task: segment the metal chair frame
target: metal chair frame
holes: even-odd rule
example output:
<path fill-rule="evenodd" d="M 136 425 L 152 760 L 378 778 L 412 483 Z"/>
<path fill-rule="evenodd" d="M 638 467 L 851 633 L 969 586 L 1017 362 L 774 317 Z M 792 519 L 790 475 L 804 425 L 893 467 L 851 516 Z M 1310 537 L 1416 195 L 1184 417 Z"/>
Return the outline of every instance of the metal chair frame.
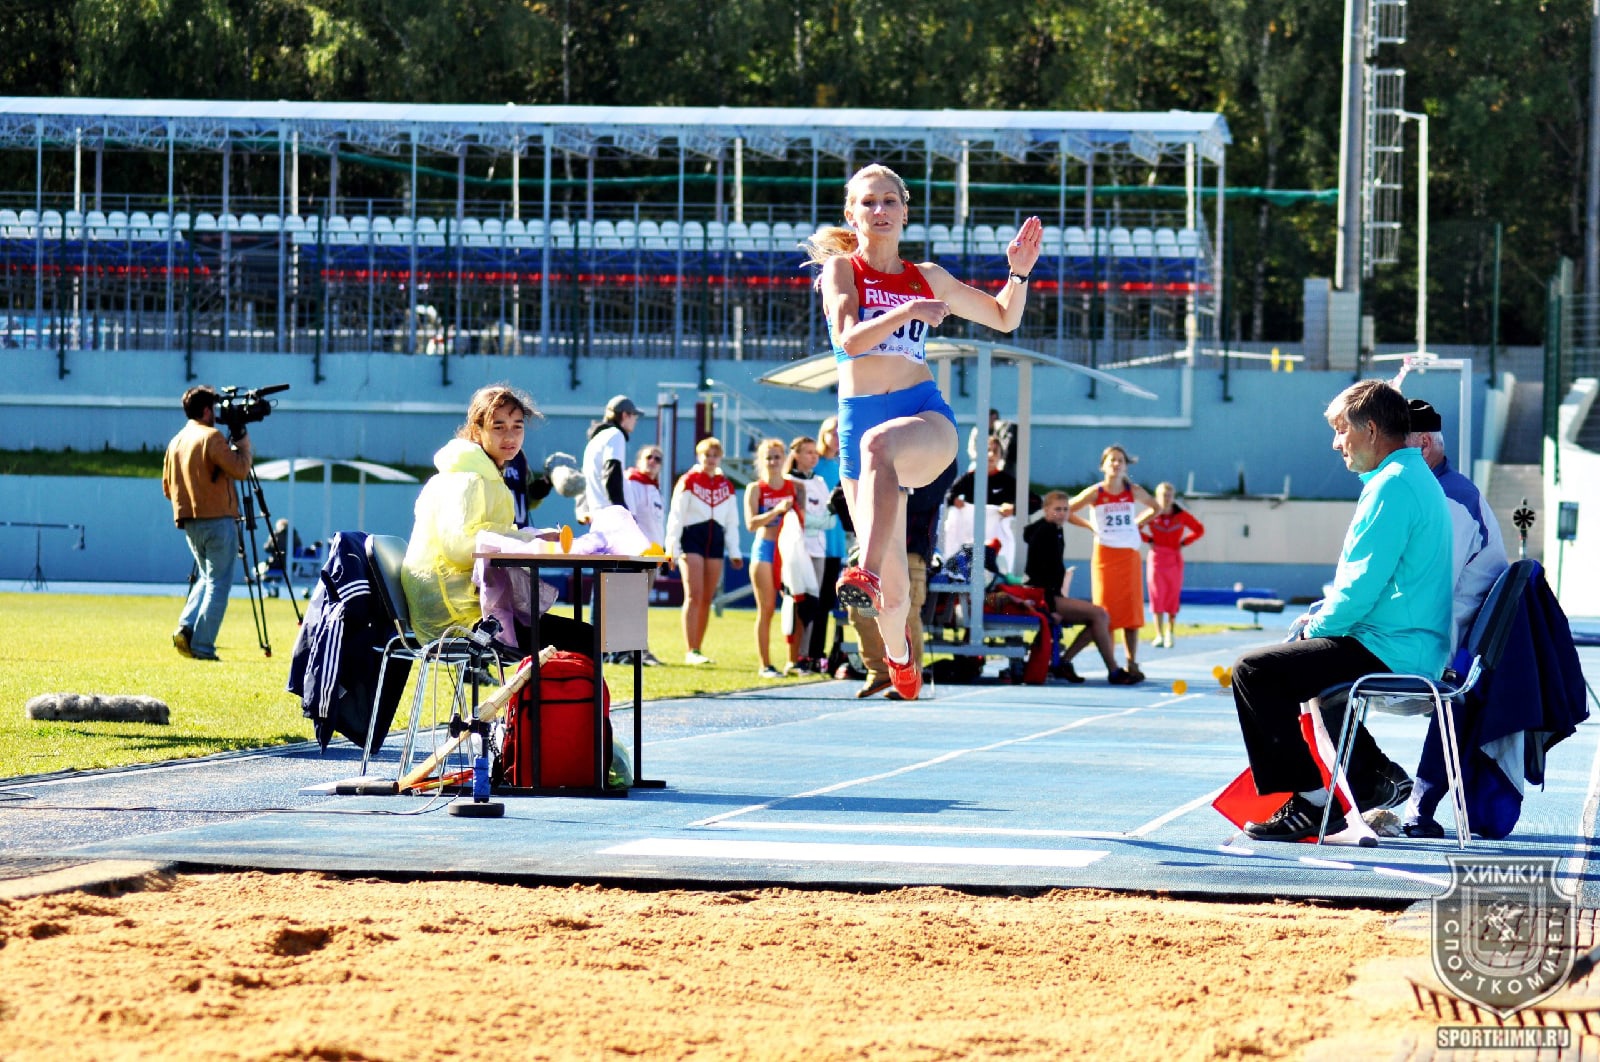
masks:
<path fill-rule="evenodd" d="M 1447 778 L 1450 786 L 1459 849 L 1464 849 L 1470 832 L 1454 709 L 1486 674 L 1497 668 L 1525 592 L 1537 567 L 1535 561 L 1522 559 L 1509 566 L 1492 585 L 1481 606 L 1466 644 L 1473 656 L 1465 676 L 1453 681 L 1449 671 L 1442 680 L 1414 674 L 1374 673 L 1322 691 L 1317 701 L 1326 701 L 1340 695 L 1346 696 L 1345 716 L 1338 741 L 1330 788 L 1350 796 L 1352 814 L 1360 814 L 1348 786 L 1346 774 L 1355 736 L 1371 708 L 1393 715 L 1423 715 L 1434 712 L 1439 714 Z M 1331 794 L 1324 808 L 1316 843 L 1324 842 L 1335 796 Z"/>
<path fill-rule="evenodd" d="M 395 630 L 383 650 L 367 736 L 364 742 L 360 773 L 366 775 L 381 696 L 391 658 L 408 659 L 419 665 L 413 692 L 405 740 L 402 747 L 398 777 L 403 777 L 410 767 L 424 703 L 428 695 L 430 674 L 437 665 L 445 667 L 451 679 L 450 705 L 452 714 L 471 719 L 471 707 L 465 702 L 468 668 L 493 660 L 504 679 L 503 665 L 494 651 L 470 637 L 447 634 L 431 641 L 423 641 L 411 628 L 409 610 L 398 574 L 408 545 L 404 539 L 389 535 L 369 535 L 364 552 L 373 591 L 381 602 Z"/>

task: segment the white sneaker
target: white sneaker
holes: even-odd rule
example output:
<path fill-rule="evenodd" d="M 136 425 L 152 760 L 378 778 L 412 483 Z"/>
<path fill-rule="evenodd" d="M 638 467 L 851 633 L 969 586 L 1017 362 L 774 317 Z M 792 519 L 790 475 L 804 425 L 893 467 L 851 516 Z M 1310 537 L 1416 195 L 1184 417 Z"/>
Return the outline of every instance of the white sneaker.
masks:
<path fill-rule="evenodd" d="M 698 666 L 712 663 L 712 660 L 697 650 L 689 650 L 685 656 L 685 664 Z"/>

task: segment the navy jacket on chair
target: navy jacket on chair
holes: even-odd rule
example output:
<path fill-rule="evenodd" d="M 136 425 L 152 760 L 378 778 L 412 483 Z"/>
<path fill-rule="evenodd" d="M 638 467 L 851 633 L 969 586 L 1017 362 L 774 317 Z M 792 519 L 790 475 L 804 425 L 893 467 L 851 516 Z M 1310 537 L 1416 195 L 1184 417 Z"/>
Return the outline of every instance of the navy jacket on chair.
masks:
<path fill-rule="evenodd" d="M 393 659 L 386 673 L 382 700 L 374 698 L 383 649 L 395 631 L 386 611 L 371 587 L 365 553 L 365 532 L 336 532 L 329 544 L 329 555 L 321 570 L 293 649 L 287 689 L 301 697 L 304 716 L 314 720 L 317 740 L 324 750 L 335 732 L 343 735 L 358 747 L 365 741 L 370 715 L 376 705 L 379 717 L 373 731 L 372 753 L 380 750 L 410 671 L 409 660 Z"/>
<path fill-rule="evenodd" d="M 1471 691 L 1457 717 L 1457 730 L 1463 746 L 1462 768 L 1472 832 L 1494 840 L 1509 835 L 1520 816 L 1524 782 L 1542 786 L 1545 776 L 1545 759 L 1550 748 L 1571 735 L 1588 716 L 1583 677 L 1568 621 L 1539 567 L 1533 572 L 1499 666 Z M 1437 717 L 1430 724 L 1416 775 L 1418 809 L 1423 819 L 1430 819 L 1448 789 Z"/>

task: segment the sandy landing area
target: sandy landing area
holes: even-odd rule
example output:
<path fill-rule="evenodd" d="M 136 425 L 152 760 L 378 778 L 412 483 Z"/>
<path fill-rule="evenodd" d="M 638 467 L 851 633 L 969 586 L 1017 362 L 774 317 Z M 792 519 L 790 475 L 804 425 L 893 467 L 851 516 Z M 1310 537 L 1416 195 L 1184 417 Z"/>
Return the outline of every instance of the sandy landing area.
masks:
<path fill-rule="evenodd" d="M 75 892 L 0 903 L 0 1059 L 893 1059 L 1358 1059 L 1407 1057 L 1412 1042 L 1431 1054 L 1434 1021 L 1420 1012 L 1394 968 L 1426 955 L 1426 937 L 1395 927 L 1396 913 L 1284 902 L 1230 904 L 1085 891 L 996 898 L 927 887 L 868 894 L 791 890 L 643 892 L 596 886 L 534 887 L 454 881 L 391 882 L 300 873 L 178 876 L 114 897 Z"/>

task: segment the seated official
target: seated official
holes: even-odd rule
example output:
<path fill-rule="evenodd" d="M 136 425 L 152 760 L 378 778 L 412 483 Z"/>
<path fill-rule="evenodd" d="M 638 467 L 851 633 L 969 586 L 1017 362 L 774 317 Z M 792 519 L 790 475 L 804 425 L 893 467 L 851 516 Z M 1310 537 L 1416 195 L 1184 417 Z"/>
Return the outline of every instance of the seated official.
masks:
<path fill-rule="evenodd" d="M 1014 515 L 1017 484 L 1014 475 L 1004 469 L 1003 446 L 1000 440 L 990 437 L 988 444 L 986 503 L 999 507 L 1002 516 Z M 949 490 L 948 501 L 953 508 L 960 508 L 974 502 L 976 470 L 969 470 L 960 476 Z M 1038 511 L 1042 504 L 1039 496 L 1030 492 L 1028 496 L 1029 514 Z"/>
<path fill-rule="evenodd" d="M 1453 532 L 1452 565 L 1455 576 L 1453 595 L 1454 647 L 1464 642 L 1487 592 L 1509 563 L 1498 521 L 1472 481 L 1449 465 L 1440 415 L 1432 405 L 1419 399 L 1409 402 L 1411 418 L 1407 446 L 1417 447 L 1443 489 Z"/>
<path fill-rule="evenodd" d="M 1406 445 L 1417 447 L 1443 489 L 1453 532 L 1452 565 L 1455 576 L 1453 595 L 1453 645 L 1458 663 L 1467 651 L 1462 646 L 1490 588 L 1509 563 L 1498 521 L 1475 485 L 1448 462 L 1441 416 L 1431 404 L 1415 398 L 1410 403 L 1410 433 Z M 1443 837 L 1443 827 L 1433 819 L 1433 812 L 1448 789 L 1439 719 L 1433 718 L 1416 769 L 1415 787 L 1401 816 L 1404 832 L 1413 837 Z"/>
<path fill-rule="evenodd" d="M 1025 584 L 1044 591 L 1053 616 L 1064 628 L 1075 625 L 1083 626 L 1072 642 L 1062 648 L 1051 674 L 1072 683 L 1084 682 L 1070 662 L 1092 642 L 1097 648 L 1107 669 L 1109 684 L 1131 685 L 1137 680 L 1116 664 L 1107 610 L 1090 602 L 1068 596 L 1069 578 L 1064 559 L 1064 529 L 1069 513 L 1069 495 L 1060 491 L 1051 491 L 1044 496 L 1042 516 L 1024 529 L 1023 538 L 1027 545 Z"/>
<path fill-rule="evenodd" d="M 1334 432 L 1333 447 L 1363 482 L 1330 593 L 1319 611 L 1307 617 L 1301 639 L 1244 653 L 1234 665 L 1232 689 L 1243 738 L 1258 794 L 1290 792 L 1290 797 L 1267 821 L 1246 823 L 1245 832 L 1256 840 L 1298 841 L 1317 835 L 1329 792 L 1299 726 L 1300 706 L 1328 688 L 1378 671 L 1441 676 L 1450 652 L 1453 573 L 1450 522 L 1443 491 L 1419 450 L 1405 446 L 1410 414 L 1405 398 L 1385 381 L 1367 380 L 1352 385 L 1334 399 L 1324 414 Z M 1411 778 L 1383 754 L 1364 726 L 1357 730 L 1349 764 L 1349 785 L 1360 811 L 1397 807 L 1411 795 Z M 1331 834 L 1344 830 L 1346 819 L 1336 803 L 1327 826 Z"/>
<path fill-rule="evenodd" d="M 536 415 L 530 398 L 508 385 L 492 385 L 479 389 L 472 397 L 464 426 L 433 458 L 438 472 L 425 483 L 415 505 L 415 520 L 404 562 L 402 580 L 414 632 L 424 640 L 434 640 L 451 627 L 471 628 L 481 617 L 479 591 L 472 578 L 477 536 L 481 530 L 527 539 L 529 533 L 516 528 L 514 496 L 503 480 L 503 468 L 522 449 L 526 417 Z M 570 618 L 541 614 L 538 646 L 531 645 L 531 629 L 518 618 L 515 634 L 517 649 L 530 655 L 547 645 L 593 657 L 593 627 Z"/>

